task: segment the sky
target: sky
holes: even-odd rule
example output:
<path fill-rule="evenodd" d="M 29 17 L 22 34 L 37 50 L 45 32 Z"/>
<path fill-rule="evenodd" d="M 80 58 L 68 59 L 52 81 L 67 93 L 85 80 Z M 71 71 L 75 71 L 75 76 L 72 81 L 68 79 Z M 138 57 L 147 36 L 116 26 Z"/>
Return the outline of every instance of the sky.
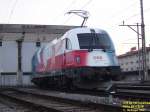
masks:
<path fill-rule="evenodd" d="M 107 31 L 111 37 L 114 43 L 116 50 L 117 55 L 123 54 L 124 53 L 130 50 L 131 47 L 137 46 L 137 34 L 129 28 L 126 26 L 118 26 L 123 24 L 122 22 L 124 21 L 126 25 L 136 25 L 137 23 L 141 23 L 140 16 L 140 0 L 0 0 L 0 24 L 34 24 L 55 25 L 75 25 L 77 26 L 81 24 L 83 19 L 77 15 L 71 14 L 69 15 L 65 13 L 69 11 L 70 10 L 85 10 L 89 12 L 90 14 L 89 18 L 86 25 L 89 27 L 103 29 Z M 146 43 L 148 47 L 150 44 L 150 10 L 150 0 L 143 0 L 144 13 L 145 31 Z M 132 27 L 135 29 L 136 31 L 136 27 Z"/>

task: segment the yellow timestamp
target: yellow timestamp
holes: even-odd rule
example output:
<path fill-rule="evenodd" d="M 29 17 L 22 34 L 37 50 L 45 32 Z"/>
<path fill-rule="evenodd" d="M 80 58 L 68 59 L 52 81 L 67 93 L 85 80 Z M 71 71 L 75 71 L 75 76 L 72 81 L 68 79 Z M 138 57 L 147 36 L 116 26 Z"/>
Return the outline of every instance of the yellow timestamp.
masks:
<path fill-rule="evenodd" d="M 123 112 L 141 112 L 146 111 L 145 106 L 146 106 L 150 105 L 150 101 L 123 101 L 122 104 Z"/>

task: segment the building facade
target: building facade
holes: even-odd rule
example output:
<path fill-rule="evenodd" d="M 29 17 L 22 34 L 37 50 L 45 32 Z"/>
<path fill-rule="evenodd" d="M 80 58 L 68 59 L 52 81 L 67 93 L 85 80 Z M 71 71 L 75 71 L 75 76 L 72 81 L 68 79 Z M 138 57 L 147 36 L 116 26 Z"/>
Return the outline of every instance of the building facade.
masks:
<path fill-rule="evenodd" d="M 118 60 L 121 68 L 123 72 L 135 72 L 139 70 L 139 69 L 142 70 L 142 62 L 141 49 L 139 53 L 138 51 L 139 50 L 134 50 L 130 49 L 132 50 L 124 54 L 118 56 Z M 146 58 L 147 66 L 148 70 L 150 70 L 150 47 L 147 47 L 147 55 L 146 53 L 147 60 Z M 139 55 L 140 53 L 140 61 L 139 59 Z"/>
<path fill-rule="evenodd" d="M 30 83 L 31 77 L 31 72 L 32 74 L 31 67 L 31 63 L 32 57 L 35 52 L 38 48 L 43 46 L 49 42 L 54 39 L 60 38 L 66 31 L 75 27 L 76 26 L 71 26 L 51 25 L 35 25 L 15 24 L 0 24 L 0 85 L 14 86 L 17 85 L 18 75 L 17 75 L 20 71 L 22 74 L 22 84 L 25 85 L 31 85 L 31 81 Z"/>

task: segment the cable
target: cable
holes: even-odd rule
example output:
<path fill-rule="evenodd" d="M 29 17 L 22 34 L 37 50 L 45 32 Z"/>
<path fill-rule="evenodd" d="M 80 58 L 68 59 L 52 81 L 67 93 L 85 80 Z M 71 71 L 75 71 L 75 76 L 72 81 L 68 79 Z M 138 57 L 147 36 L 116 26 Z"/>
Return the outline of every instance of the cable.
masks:
<path fill-rule="evenodd" d="M 114 18 L 119 16 L 123 14 L 122 13 L 128 10 L 132 7 L 136 5 L 137 4 L 137 0 L 136 1 L 132 3 L 132 4 L 121 10 L 111 16 L 110 18 Z"/>
<path fill-rule="evenodd" d="M 66 20 L 62 23 L 65 24 L 74 16 L 72 14 L 71 17 L 70 15 L 68 19 L 67 17 L 67 20 Z"/>
<path fill-rule="evenodd" d="M 140 16 L 140 13 L 135 13 L 137 14 L 134 14 L 131 16 L 125 19 L 125 21 L 131 20 L 131 19 L 135 17 Z"/>
<path fill-rule="evenodd" d="M 64 14 L 64 12 L 74 5 L 76 2 L 76 0 L 74 0 L 62 11 L 60 12 L 62 13 L 60 13 L 56 16 L 55 17 L 52 21 L 56 21 L 57 18 L 60 18 L 58 17 L 62 15 L 60 14 Z"/>
<path fill-rule="evenodd" d="M 89 5 L 92 1 L 93 0 L 89 0 L 80 8 L 78 9 L 81 10 Z M 73 16 L 72 15 L 63 23 L 66 24 L 69 20 L 70 22 L 70 20 Z"/>
<path fill-rule="evenodd" d="M 117 17 L 121 18 L 119 16 L 122 15 L 122 13 L 130 9 L 137 4 L 138 1 L 137 0 L 132 2 L 130 5 L 127 6 L 127 7 L 119 11 L 118 11 L 116 13 L 109 17 L 108 17 L 109 20 L 111 18 L 112 21 L 106 22 L 106 26 L 109 26 L 110 28 L 114 26 L 118 26 L 118 24 L 120 24 L 120 22 L 115 22 L 116 23 L 112 22 L 114 18 L 114 20 L 117 20 L 115 19 Z M 134 16 L 137 16 L 137 14 L 132 15 L 134 17 Z M 129 17 L 132 18 L 132 17 Z M 107 21 L 107 20 L 106 21 Z M 111 26 L 111 27 L 110 26 Z"/>
<path fill-rule="evenodd" d="M 83 5 L 80 9 L 80 10 L 88 6 L 92 1 L 93 0 L 89 0 L 89 1 L 84 4 L 86 5 Z"/>
<path fill-rule="evenodd" d="M 14 12 L 14 10 L 18 1 L 19 0 L 15 0 L 15 1 L 10 12 L 8 19 L 8 23 L 9 23 Z"/>
<path fill-rule="evenodd" d="M 134 17 L 140 16 L 140 12 L 135 14 L 134 14 L 126 19 L 124 20 L 127 21 L 133 18 Z M 144 10 L 144 13 L 146 13 L 150 11 L 150 8 L 148 8 Z"/>

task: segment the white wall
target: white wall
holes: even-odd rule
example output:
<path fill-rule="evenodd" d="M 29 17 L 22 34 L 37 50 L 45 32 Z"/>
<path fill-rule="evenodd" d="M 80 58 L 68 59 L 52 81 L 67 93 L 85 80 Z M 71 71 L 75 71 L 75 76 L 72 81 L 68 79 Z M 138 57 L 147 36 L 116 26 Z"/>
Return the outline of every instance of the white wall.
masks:
<path fill-rule="evenodd" d="M 0 46 L 0 63 L 1 71 L 4 72 L 16 72 L 17 70 L 17 61 L 18 57 L 17 52 L 17 43 L 14 41 L 6 41 L 8 42 L 4 41 L 2 42 L 2 46 Z"/>
<path fill-rule="evenodd" d="M 3 41 L 2 44 L 2 46 L 0 46 L 0 72 L 17 72 L 18 62 L 18 52 L 17 43 L 14 41 Z M 36 43 L 34 42 L 23 42 L 22 47 L 22 68 L 23 72 L 31 72 L 31 63 L 32 57 L 35 52 L 38 48 L 37 46 L 36 48 Z M 42 43 L 41 46 L 43 46 L 47 43 Z"/>
<path fill-rule="evenodd" d="M 39 47 L 37 47 L 35 42 L 23 42 L 22 47 L 22 71 L 25 72 L 32 72 L 31 69 L 32 71 L 31 67 L 32 69 L 32 65 L 31 61 L 32 63 L 32 58 L 35 52 Z M 41 47 L 42 47 L 46 44 L 48 43 L 41 43 Z"/>
<path fill-rule="evenodd" d="M 31 43 L 23 42 L 22 47 L 22 71 L 25 72 L 31 72 L 31 62 L 33 55 L 38 48 L 37 48 L 35 43 L 33 43 L 29 42 Z"/>
<path fill-rule="evenodd" d="M 15 73 L 17 72 L 18 64 L 18 50 L 17 43 L 14 41 L 3 41 L 2 44 L 2 46 L 0 46 L 0 72 L 7 72 L 5 73 L 11 72 L 15 72 Z M 22 45 L 22 68 L 23 72 L 31 72 L 31 60 L 33 55 L 38 48 L 37 46 L 36 48 L 36 43 L 34 42 L 23 42 Z M 1 75 L 0 73 L 0 86 L 16 86 L 18 84 L 17 81 L 17 75 Z M 27 86 L 34 85 L 31 82 L 31 75 L 23 75 L 23 80 L 22 78 L 23 84 L 23 86 Z M 43 46 L 47 43 L 42 43 L 41 46 Z"/>
<path fill-rule="evenodd" d="M 130 56 L 125 56 L 118 59 L 119 61 L 120 67 L 121 65 L 122 70 L 127 72 L 128 71 L 138 71 L 139 67 L 138 63 L 140 63 L 136 61 L 139 61 L 137 53 L 136 55 L 131 55 L 133 56 L 128 55 Z M 147 64 L 149 70 L 150 68 L 150 50 L 147 54 Z M 141 65 L 142 63 L 142 61 L 140 60 Z"/>

